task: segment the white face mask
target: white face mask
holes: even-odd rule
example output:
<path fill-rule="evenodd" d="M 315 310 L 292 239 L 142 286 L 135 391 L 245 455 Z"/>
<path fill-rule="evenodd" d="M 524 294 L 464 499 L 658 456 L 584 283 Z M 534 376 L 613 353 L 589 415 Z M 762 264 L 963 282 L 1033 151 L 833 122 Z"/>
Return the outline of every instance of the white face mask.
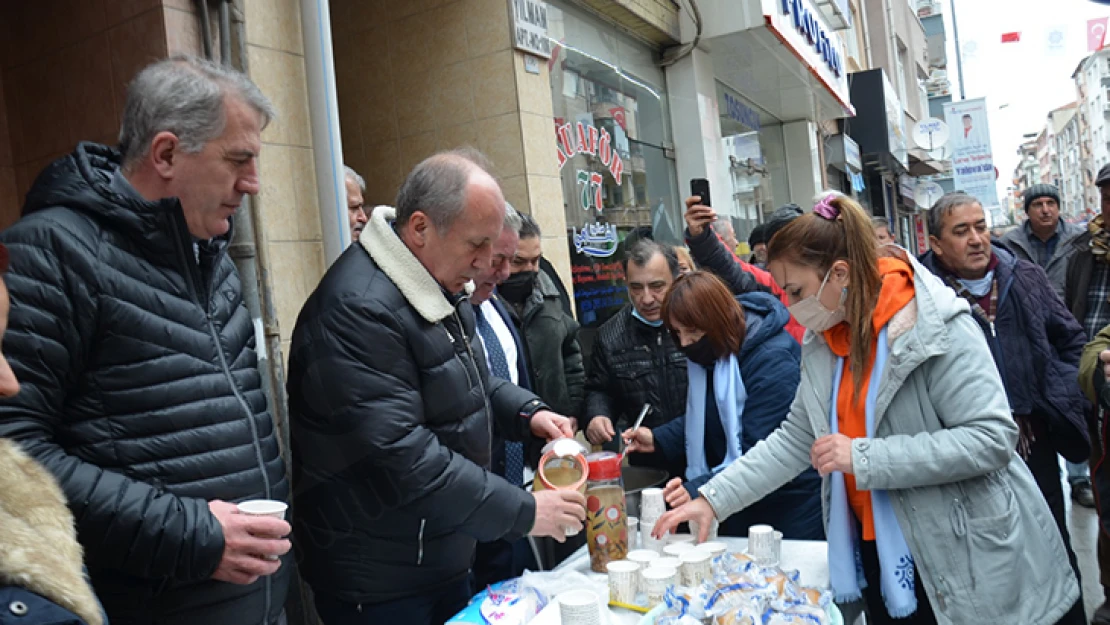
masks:
<path fill-rule="evenodd" d="M 820 296 L 831 272 L 831 268 L 826 274 L 817 293 L 808 297 L 789 307 L 788 310 L 797 322 L 808 329 L 818 333 L 823 332 L 835 326 L 844 320 L 845 314 L 844 302 L 846 295 L 846 290 L 842 291 L 839 303 L 836 309 L 831 311 L 825 308 L 820 301 Z"/>

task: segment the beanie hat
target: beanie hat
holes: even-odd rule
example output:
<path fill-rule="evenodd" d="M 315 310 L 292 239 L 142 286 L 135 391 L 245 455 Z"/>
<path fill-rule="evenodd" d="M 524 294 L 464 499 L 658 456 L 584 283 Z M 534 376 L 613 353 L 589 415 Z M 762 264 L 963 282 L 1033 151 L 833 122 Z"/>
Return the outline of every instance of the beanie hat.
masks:
<path fill-rule="evenodd" d="M 1101 187 L 1110 182 L 1110 163 L 1102 167 L 1098 172 L 1095 183 L 1097 187 Z"/>
<path fill-rule="evenodd" d="M 780 207 L 773 212 L 770 218 L 764 225 L 764 230 L 763 234 L 765 241 L 769 243 L 774 236 L 783 228 L 797 218 L 803 215 L 804 211 L 796 204 L 790 203 Z"/>
<path fill-rule="evenodd" d="M 1033 201 L 1039 198 L 1047 197 L 1053 199 L 1058 205 L 1060 202 L 1060 196 L 1059 191 L 1056 186 L 1048 184 L 1037 184 L 1028 188 L 1024 193 L 1024 210 L 1028 212 Z"/>
<path fill-rule="evenodd" d="M 762 224 L 755 226 L 750 233 L 748 242 L 750 247 L 753 247 L 760 244 L 766 244 L 767 242 L 765 235 L 766 226 Z"/>

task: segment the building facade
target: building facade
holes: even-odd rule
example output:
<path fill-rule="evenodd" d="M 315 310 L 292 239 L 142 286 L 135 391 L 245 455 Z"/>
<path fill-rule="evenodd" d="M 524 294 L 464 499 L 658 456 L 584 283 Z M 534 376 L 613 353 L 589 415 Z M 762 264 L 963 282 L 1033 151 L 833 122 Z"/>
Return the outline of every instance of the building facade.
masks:
<path fill-rule="evenodd" d="M 1080 136 L 1080 158 L 1082 166 L 1084 193 L 1084 208 L 1088 211 L 1099 211 L 1099 200 L 1097 190 L 1094 185 L 1095 175 L 1100 168 L 1110 162 L 1110 67 L 1110 48 L 1105 48 L 1081 60 L 1072 77 L 1076 86 L 1078 129 Z"/>
<path fill-rule="evenodd" d="M 1061 212 L 1068 220 L 1079 221 L 1087 218 L 1084 195 L 1083 178 L 1080 155 L 1080 138 L 1077 106 L 1073 105 L 1062 126 L 1057 130 L 1056 137 L 1057 145 L 1056 149 L 1058 166 L 1060 171 L 1059 186 L 1061 193 Z"/>

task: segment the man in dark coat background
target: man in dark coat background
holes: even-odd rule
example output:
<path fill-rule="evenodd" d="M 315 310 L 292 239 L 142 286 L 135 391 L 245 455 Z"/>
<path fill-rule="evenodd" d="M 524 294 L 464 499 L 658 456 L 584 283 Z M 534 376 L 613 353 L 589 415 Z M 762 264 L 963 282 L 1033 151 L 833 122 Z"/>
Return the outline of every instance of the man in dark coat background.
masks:
<path fill-rule="evenodd" d="M 494 419 L 505 439 L 520 440 L 530 433 L 548 439 L 574 435 L 569 418 L 552 412 L 534 394 L 489 373 L 472 306 L 463 288 L 488 268 L 505 219 L 505 201 L 481 154 L 458 150 L 429 157 L 410 172 L 398 195 L 396 208 L 377 206 L 359 240 L 337 259 L 301 311 L 293 334 L 288 385 L 291 415 L 296 545 L 304 577 L 314 589 L 317 610 L 327 625 L 367 625 L 381 623 L 440 624 L 465 606 L 471 595 L 468 574 L 478 541 L 515 540 L 527 534 L 564 539 L 567 530 L 581 528 L 586 502 L 578 492 L 552 491 L 530 493 L 489 471 Z"/>
<path fill-rule="evenodd" d="M 112 624 L 267 625 L 281 619 L 292 562 L 286 521 L 239 515 L 233 502 L 251 498 L 288 499 L 288 486 L 254 351 L 254 330 L 228 250 L 230 219 L 245 194 L 257 194 L 260 134 L 275 112 L 267 99 L 245 75 L 200 59 L 174 58 L 145 67 L 131 83 L 121 127 L 120 151 L 86 142 L 41 173 L 27 197 L 22 219 L 0 236 L 12 253 L 7 279 L 13 307 L 4 349 L 22 385 L 22 393 L 0 401 L 0 436 L 13 439 L 57 477 L 73 512 L 91 580 Z"/>

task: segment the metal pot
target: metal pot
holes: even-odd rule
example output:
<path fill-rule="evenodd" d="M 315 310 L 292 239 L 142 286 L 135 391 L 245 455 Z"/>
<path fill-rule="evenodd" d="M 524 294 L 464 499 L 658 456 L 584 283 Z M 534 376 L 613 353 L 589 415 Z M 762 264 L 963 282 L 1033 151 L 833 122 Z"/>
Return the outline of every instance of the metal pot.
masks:
<path fill-rule="evenodd" d="M 622 471 L 622 478 L 625 491 L 626 509 L 627 515 L 631 517 L 640 517 L 640 494 L 643 489 L 663 486 L 669 476 L 668 472 L 664 470 L 644 467 L 640 467 L 625 465 Z"/>

